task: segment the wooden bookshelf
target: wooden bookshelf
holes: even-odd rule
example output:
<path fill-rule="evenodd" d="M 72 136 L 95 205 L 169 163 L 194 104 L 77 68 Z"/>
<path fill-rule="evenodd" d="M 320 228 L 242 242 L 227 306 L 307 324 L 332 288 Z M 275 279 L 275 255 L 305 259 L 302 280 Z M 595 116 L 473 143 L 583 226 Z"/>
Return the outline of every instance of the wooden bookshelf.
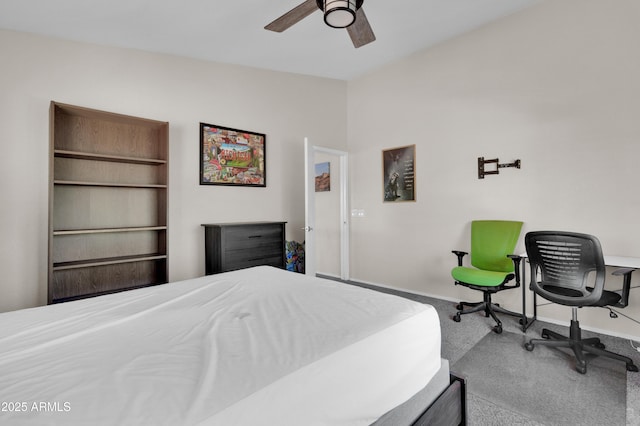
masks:
<path fill-rule="evenodd" d="M 152 285 L 166 283 L 168 279 L 167 245 L 168 155 L 168 123 L 51 102 L 50 114 L 49 277 L 48 303 L 56 303 Z"/>

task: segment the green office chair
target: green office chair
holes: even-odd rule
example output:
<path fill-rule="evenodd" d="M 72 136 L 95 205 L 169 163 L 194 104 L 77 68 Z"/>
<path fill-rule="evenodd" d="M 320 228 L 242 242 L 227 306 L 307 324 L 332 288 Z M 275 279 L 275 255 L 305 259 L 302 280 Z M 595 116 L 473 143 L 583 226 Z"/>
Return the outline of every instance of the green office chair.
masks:
<path fill-rule="evenodd" d="M 492 330 L 497 333 L 502 333 L 502 324 L 495 312 L 516 316 L 521 316 L 521 314 L 504 309 L 497 304 L 492 303 L 491 295 L 500 291 L 520 287 L 520 273 L 519 266 L 522 257 L 512 254 L 518 241 L 523 223 L 515 221 L 482 220 L 484 221 L 473 221 L 471 225 L 471 267 L 463 267 L 463 257 L 469 253 L 462 251 L 452 251 L 458 258 L 458 266 L 453 269 L 451 273 L 456 285 L 461 285 L 471 289 L 483 292 L 483 301 L 474 303 L 461 302 L 455 307 L 458 311 L 452 319 L 460 323 L 461 315 L 475 312 L 484 311 L 486 317 L 491 316 L 497 324 Z M 473 309 L 464 310 L 465 305 Z M 507 284 L 515 278 L 515 283 Z"/>
<path fill-rule="evenodd" d="M 541 335 L 544 339 L 532 339 L 524 345 L 528 351 L 532 351 L 535 345 L 545 345 L 553 347 L 562 347 L 572 349 L 576 359 L 576 371 L 586 374 L 587 366 L 584 352 L 625 362 L 627 371 L 637 372 L 638 368 L 630 358 L 605 350 L 605 345 L 597 338 L 582 339 L 580 326 L 577 317 L 577 309 L 584 306 L 605 307 L 613 306 L 625 307 L 628 302 L 628 290 L 630 286 L 630 275 L 634 269 L 622 269 L 613 273 L 619 275 L 625 275 L 625 289 L 620 293 L 604 290 L 606 270 L 600 242 L 595 236 L 569 232 L 546 231 L 528 232 L 525 238 L 525 244 L 531 268 L 531 288 L 535 293 L 552 302 L 572 307 L 572 319 L 570 325 L 570 336 L 566 337 L 547 329 L 543 329 Z"/>

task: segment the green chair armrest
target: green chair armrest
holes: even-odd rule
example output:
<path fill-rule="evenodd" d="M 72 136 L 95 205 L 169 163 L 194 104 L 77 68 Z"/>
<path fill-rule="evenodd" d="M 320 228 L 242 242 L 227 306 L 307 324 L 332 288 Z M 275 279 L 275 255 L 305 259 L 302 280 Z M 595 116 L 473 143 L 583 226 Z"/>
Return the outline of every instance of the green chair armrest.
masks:
<path fill-rule="evenodd" d="M 514 287 L 519 287 L 520 285 L 520 264 L 523 256 L 512 254 L 511 255 L 507 255 L 507 257 L 511 259 L 513 261 L 514 265 L 515 283 Z"/>

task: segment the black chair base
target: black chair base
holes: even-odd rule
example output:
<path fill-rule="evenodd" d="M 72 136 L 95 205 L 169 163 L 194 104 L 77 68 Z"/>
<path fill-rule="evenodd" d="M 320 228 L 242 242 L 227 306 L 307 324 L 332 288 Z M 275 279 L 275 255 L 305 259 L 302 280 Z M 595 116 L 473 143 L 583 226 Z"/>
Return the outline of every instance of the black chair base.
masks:
<path fill-rule="evenodd" d="M 576 359 L 576 364 L 575 368 L 580 374 L 585 374 L 587 370 L 587 362 L 585 356 L 586 353 L 602 356 L 625 362 L 627 371 L 638 372 L 638 368 L 630 358 L 622 355 L 605 350 L 605 345 L 601 343 L 600 338 L 592 338 L 582 339 L 580 326 L 578 320 L 572 320 L 570 327 L 570 336 L 568 337 L 547 329 L 543 329 L 541 335 L 544 339 L 532 339 L 524 345 L 525 349 L 532 351 L 537 344 L 546 346 L 572 349 Z"/>
<path fill-rule="evenodd" d="M 491 293 L 486 292 L 484 295 L 484 301 L 472 303 L 468 302 L 460 302 L 455 306 L 458 311 L 454 316 L 453 319 L 456 323 L 461 321 L 461 315 L 484 311 L 485 313 L 485 318 L 491 316 L 497 325 L 493 327 L 493 331 L 498 334 L 503 332 L 502 323 L 497 316 L 495 312 L 520 317 L 521 314 L 504 309 L 498 304 L 491 303 Z M 472 309 L 464 310 L 465 306 L 473 308 Z"/>

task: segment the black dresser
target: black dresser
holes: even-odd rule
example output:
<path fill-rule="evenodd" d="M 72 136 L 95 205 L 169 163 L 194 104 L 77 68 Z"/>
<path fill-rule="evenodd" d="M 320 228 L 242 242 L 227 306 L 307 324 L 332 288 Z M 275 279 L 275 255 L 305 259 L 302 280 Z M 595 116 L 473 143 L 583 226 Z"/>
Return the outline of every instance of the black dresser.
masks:
<path fill-rule="evenodd" d="M 205 231 L 205 266 L 207 275 L 261 265 L 267 265 L 282 268 L 286 268 L 285 235 L 285 222 L 247 222 L 243 223 L 229 223 L 203 224 Z"/>

